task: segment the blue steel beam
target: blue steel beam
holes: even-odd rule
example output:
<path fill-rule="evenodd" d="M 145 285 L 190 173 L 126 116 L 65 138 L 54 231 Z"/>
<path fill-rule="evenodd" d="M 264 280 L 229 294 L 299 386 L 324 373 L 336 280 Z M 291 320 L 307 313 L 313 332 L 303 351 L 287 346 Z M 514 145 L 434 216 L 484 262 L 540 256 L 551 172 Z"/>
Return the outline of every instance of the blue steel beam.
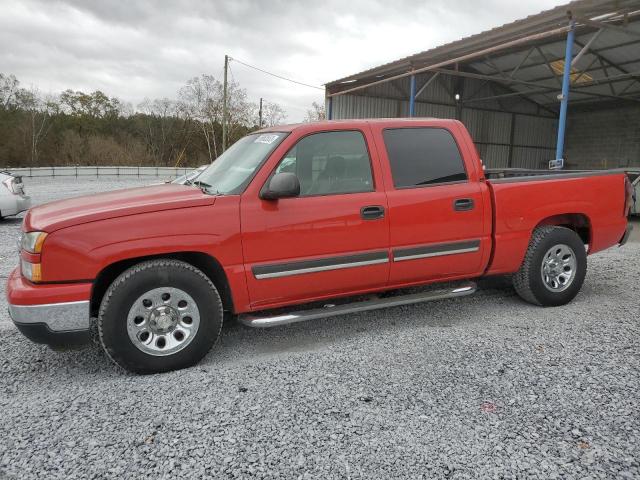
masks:
<path fill-rule="evenodd" d="M 560 160 L 564 158 L 564 145 L 568 104 L 570 84 L 570 77 L 572 62 L 573 48 L 575 32 L 575 21 L 571 19 L 567 36 L 562 84 L 561 105 L 559 117 L 559 122 L 557 135 L 556 156 L 556 160 Z"/>
<path fill-rule="evenodd" d="M 329 97 L 328 100 L 328 105 L 327 120 L 332 120 L 333 113 L 332 110 L 333 97 Z"/>
<path fill-rule="evenodd" d="M 409 111 L 409 117 L 414 117 L 415 113 L 415 108 L 416 86 L 416 80 L 415 75 L 411 75 L 410 80 L 410 88 Z"/>

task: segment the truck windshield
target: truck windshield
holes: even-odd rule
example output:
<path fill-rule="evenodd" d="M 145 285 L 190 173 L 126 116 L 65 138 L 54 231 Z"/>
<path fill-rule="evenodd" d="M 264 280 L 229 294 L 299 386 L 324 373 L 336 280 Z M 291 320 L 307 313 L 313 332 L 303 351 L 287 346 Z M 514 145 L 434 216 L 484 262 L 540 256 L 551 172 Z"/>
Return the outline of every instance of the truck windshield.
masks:
<path fill-rule="evenodd" d="M 254 134 L 248 135 L 239 140 L 230 147 L 192 182 L 203 188 L 207 193 L 231 195 L 242 193 L 264 161 L 286 136 L 286 132 L 269 132 L 271 133 Z"/>

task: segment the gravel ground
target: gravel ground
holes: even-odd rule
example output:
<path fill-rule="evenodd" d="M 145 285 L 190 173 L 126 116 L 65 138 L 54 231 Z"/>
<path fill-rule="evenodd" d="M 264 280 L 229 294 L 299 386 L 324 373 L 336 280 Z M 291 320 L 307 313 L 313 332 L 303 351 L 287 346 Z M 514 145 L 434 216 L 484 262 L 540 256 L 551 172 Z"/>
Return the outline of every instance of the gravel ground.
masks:
<path fill-rule="evenodd" d="M 584 289 L 570 306 L 542 309 L 524 303 L 500 281 L 485 283 L 482 295 L 352 315 L 265 330 L 252 330 L 233 324 L 225 328 L 220 342 L 198 367 L 162 375 L 134 376 L 114 368 L 97 348 L 58 353 L 26 341 L 8 320 L 5 305 L 0 306 L 0 408 L 0 475 L 9 478 L 190 478 L 194 477 L 243 478 L 640 478 L 640 308 L 638 300 L 640 244 L 635 243 L 591 257 Z M 62 196 L 145 183 L 150 180 L 88 181 L 69 181 L 26 179 L 28 189 L 38 202 Z M 14 238 L 20 226 L 16 220 L 0 223 L 1 275 L 5 277 L 15 262 Z"/>

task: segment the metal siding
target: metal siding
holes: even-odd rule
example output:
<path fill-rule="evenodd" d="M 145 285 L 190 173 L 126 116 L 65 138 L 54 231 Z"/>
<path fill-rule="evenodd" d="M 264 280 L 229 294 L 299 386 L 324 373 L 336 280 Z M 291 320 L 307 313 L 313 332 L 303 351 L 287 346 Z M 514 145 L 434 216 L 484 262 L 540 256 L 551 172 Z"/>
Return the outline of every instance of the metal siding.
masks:
<path fill-rule="evenodd" d="M 556 136 L 557 132 L 557 119 L 553 118 L 546 118 L 521 115 L 516 115 L 514 138 L 514 145 L 523 146 L 546 147 L 555 147 Z"/>
<path fill-rule="evenodd" d="M 399 108 L 401 111 L 401 101 L 374 97 L 366 97 L 358 96 L 344 95 L 333 98 L 333 119 L 368 118 L 393 118 L 398 116 Z"/>
<path fill-rule="evenodd" d="M 416 116 L 419 117 L 449 118 L 455 118 L 456 114 L 456 110 L 455 106 L 438 105 L 434 104 L 426 103 L 416 103 Z"/>
<path fill-rule="evenodd" d="M 479 153 L 484 165 L 488 168 L 508 168 L 509 151 L 509 147 L 505 146 L 485 144 L 483 145 L 477 143 L 477 146 Z"/>
<path fill-rule="evenodd" d="M 545 149 L 528 147 L 513 147 L 513 160 L 512 167 L 515 168 L 538 169 L 544 169 L 548 168 L 548 162 L 555 156 L 555 152 L 549 149 Z"/>
<path fill-rule="evenodd" d="M 462 121 L 467 127 L 474 141 L 482 143 L 491 143 L 508 144 L 510 140 L 511 114 L 485 111 L 479 110 L 463 109 L 462 114 Z"/>

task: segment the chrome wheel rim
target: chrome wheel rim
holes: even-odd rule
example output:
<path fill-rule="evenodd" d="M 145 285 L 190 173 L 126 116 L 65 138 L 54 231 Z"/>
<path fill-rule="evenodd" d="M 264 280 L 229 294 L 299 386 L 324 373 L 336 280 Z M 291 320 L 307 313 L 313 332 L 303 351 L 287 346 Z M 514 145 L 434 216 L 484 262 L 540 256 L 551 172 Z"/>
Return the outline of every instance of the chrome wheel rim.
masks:
<path fill-rule="evenodd" d="M 193 298 L 183 290 L 171 287 L 154 288 L 141 296 L 132 304 L 127 317 L 127 332 L 132 343 L 140 350 L 148 354 L 156 356 L 165 356 L 177 353 L 187 347 L 196 335 L 200 321 L 199 309 Z"/>
<path fill-rule="evenodd" d="M 555 293 L 564 291 L 571 285 L 575 277 L 577 265 L 575 253 L 572 248 L 564 244 L 557 244 L 549 249 L 544 255 L 541 268 L 541 274 L 543 283 L 547 289 Z"/>

